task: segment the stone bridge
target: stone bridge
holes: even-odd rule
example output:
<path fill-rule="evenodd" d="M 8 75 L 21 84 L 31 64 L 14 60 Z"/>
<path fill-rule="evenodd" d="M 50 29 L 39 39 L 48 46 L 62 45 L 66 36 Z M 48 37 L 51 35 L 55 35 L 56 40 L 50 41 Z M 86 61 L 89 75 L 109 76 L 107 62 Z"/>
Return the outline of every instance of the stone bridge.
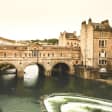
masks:
<path fill-rule="evenodd" d="M 0 64 L 7 63 L 14 65 L 17 71 L 17 76 L 21 78 L 24 77 L 24 71 L 25 67 L 31 64 L 37 64 L 42 67 L 44 68 L 45 72 L 45 76 L 50 76 L 52 75 L 51 72 L 54 66 L 59 63 L 63 63 L 67 65 L 69 68 L 69 72 L 70 74 L 74 74 L 74 65 L 76 64 L 80 64 L 80 48 L 70 47 L 65 47 L 53 46 L 49 46 L 31 45 L 3 45 L 1 46 L 0 47 Z"/>

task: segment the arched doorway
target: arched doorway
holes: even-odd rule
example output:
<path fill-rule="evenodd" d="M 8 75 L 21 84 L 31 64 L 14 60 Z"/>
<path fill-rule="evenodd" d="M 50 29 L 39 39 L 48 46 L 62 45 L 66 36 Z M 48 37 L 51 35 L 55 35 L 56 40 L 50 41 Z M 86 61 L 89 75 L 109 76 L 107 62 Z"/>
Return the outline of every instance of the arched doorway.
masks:
<path fill-rule="evenodd" d="M 63 77 L 62 78 L 68 77 L 70 69 L 68 65 L 65 63 L 60 63 L 62 62 L 55 64 L 52 69 L 51 74 L 52 72 L 52 76 L 57 77 L 61 77 L 59 78 Z"/>

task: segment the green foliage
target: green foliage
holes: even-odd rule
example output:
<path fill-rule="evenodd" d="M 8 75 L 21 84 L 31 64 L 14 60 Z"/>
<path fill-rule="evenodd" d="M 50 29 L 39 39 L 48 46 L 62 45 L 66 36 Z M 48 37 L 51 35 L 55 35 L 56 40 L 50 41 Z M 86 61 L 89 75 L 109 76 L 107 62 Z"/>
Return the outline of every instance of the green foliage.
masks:
<path fill-rule="evenodd" d="M 58 39 L 48 39 L 47 42 L 50 43 L 54 44 L 58 43 Z"/>
<path fill-rule="evenodd" d="M 54 39 L 47 39 L 41 40 L 35 39 L 37 40 L 31 40 L 32 43 L 45 42 L 49 44 L 57 44 L 58 43 L 58 39 L 52 38 Z"/>

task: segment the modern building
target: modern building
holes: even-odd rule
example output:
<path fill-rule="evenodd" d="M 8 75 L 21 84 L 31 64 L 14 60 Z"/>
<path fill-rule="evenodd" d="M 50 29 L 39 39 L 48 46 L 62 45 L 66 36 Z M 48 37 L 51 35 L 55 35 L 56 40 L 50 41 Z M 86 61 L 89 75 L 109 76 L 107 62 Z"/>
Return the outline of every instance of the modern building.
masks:
<path fill-rule="evenodd" d="M 91 21 L 93 20 L 89 19 L 87 24 L 86 21 L 83 21 L 81 27 L 81 32 L 80 36 L 81 42 L 81 53 L 82 57 L 81 58 L 83 65 L 95 68 L 100 68 L 104 67 L 108 69 L 112 69 L 112 28 L 109 24 L 109 21 L 107 20 L 103 21 L 100 23 L 95 23 Z"/>

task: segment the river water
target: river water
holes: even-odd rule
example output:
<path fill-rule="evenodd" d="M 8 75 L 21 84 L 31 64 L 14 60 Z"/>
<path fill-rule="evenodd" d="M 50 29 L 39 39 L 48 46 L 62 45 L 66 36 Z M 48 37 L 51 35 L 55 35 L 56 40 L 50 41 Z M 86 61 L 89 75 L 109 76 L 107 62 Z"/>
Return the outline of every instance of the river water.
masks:
<path fill-rule="evenodd" d="M 16 79 L 13 74 L 7 75 L 0 74 L 0 112 L 41 112 L 39 102 L 40 96 L 47 94 L 58 93 L 69 93 L 83 95 L 89 97 L 99 98 L 108 100 L 112 101 L 112 85 L 107 84 L 103 82 L 101 82 L 90 80 L 86 80 L 78 78 L 74 76 L 66 77 L 67 78 L 59 77 L 40 77 L 39 75 L 35 75 L 34 76 L 35 72 L 33 69 L 29 70 L 34 72 L 26 73 L 23 80 Z M 28 68 L 27 68 L 28 70 L 30 69 Z"/>

